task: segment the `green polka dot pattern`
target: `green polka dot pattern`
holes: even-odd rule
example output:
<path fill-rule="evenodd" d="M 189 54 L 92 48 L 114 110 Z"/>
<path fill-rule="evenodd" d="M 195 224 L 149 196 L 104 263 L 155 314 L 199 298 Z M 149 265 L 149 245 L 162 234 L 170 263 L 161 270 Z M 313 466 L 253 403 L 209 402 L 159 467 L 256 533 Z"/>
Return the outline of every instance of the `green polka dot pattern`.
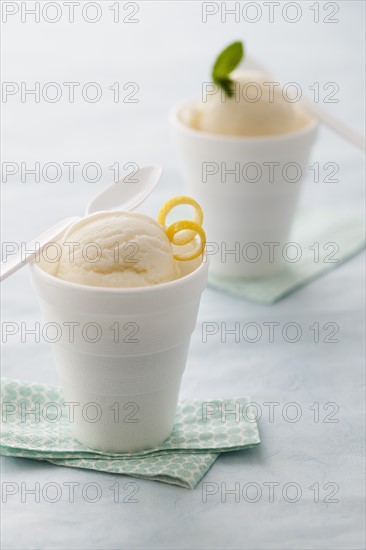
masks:
<path fill-rule="evenodd" d="M 15 380 L 3 380 L 1 393 L 2 407 L 1 455 L 43 460 L 59 465 L 129 475 L 178 485 L 188 488 L 194 488 L 215 461 L 221 452 L 240 450 L 257 445 L 260 441 L 255 416 L 248 397 L 233 398 L 229 400 L 179 401 L 175 425 L 169 438 L 158 448 L 131 454 L 109 454 L 84 447 L 72 438 L 70 423 L 63 402 L 62 391 L 58 388 Z"/>
<path fill-rule="evenodd" d="M 209 274 L 209 285 L 223 292 L 262 304 L 272 304 L 329 271 L 337 267 L 362 250 L 365 246 L 364 219 L 356 217 L 348 217 L 340 218 L 338 212 L 316 211 L 306 211 L 298 214 L 294 227 L 292 241 L 300 246 L 299 258 L 294 261 L 288 261 L 284 270 L 274 276 L 250 278 L 227 277 Z M 314 262 L 314 245 L 316 243 L 337 243 L 338 250 L 333 259 L 328 259 L 330 250 L 325 246 L 320 246 L 319 259 Z M 276 253 L 283 254 L 282 250 L 278 246 Z M 262 254 L 268 253 L 267 248 Z"/>

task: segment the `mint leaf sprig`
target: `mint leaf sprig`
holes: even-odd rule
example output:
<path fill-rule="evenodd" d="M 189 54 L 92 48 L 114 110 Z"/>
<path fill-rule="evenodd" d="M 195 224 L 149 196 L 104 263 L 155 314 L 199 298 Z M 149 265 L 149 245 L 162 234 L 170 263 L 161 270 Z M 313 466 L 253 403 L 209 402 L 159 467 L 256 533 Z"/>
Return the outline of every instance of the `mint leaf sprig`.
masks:
<path fill-rule="evenodd" d="M 242 42 L 237 41 L 225 48 L 219 55 L 216 60 L 212 70 L 212 78 L 213 82 L 223 89 L 225 93 L 228 97 L 232 97 L 234 94 L 233 86 L 234 82 L 229 77 L 230 73 L 238 66 L 244 55 L 244 48 Z"/>

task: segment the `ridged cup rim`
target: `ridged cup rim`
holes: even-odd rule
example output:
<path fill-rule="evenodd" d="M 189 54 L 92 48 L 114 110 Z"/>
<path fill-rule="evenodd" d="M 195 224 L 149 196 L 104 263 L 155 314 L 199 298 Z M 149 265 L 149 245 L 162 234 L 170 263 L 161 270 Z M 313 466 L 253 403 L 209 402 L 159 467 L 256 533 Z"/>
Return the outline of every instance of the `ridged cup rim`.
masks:
<path fill-rule="evenodd" d="M 141 294 L 145 294 L 172 289 L 176 286 L 179 291 L 179 287 L 190 282 L 196 278 L 198 279 L 204 271 L 208 269 L 208 257 L 204 254 L 200 265 L 191 272 L 177 279 L 170 281 L 147 286 L 131 287 L 106 287 L 81 284 L 61 279 L 49 273 L 43 269 L 34 261 L 29 264 L 32 275 L 35 277 L 53 285 L 79 291 L 85 293 L 100 293 L 122 295 Z"/>
<path fill-rule="evenodd" d="M 300 128 L 286 133 L 258 136 L 232 136 L 224 134 L 219 134 L 202 131 L 191 127 L 186 124 L 180 119 L 179 115 L 182 110 L 197 103 L 197 100 L 192 100 L 188 101 L 182 102 L 172 108 L 169 115 L 169 119 L 172 125 L 181 131 L 189 135 L 206 140 L 220 142 L 227 142 L 249 144 L 255 144 L 277 142 L 286 141 L 306 135 L 317 129 L 319 125 L 319 123 L 317 119 L 309 113 L 307 113 L 310 119 L 309 122 Z"/>

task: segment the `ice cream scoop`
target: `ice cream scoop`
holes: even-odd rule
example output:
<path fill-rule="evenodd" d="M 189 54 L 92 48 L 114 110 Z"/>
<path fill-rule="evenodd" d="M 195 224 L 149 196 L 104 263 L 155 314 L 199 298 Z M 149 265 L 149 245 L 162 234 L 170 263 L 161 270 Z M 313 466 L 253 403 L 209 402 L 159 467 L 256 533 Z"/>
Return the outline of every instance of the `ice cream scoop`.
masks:
<path fill-rule="evenodd" d="M 219 89 L 215 92 L 207 95 L 206 101 L 197 102 L 192 108 L 190 115 L 190 126 L 200 131 L 222 135 L 245 136 L 260 136 L 282 134 L 297 130 L 306 124 L 310 120 L 308 116 L 287 98 L 280 86 L 274 84 L 270 77 L 263 73 L 250 71 L 235 71 L 230 75 L 234 85 L 234 95 L 230 98 Z"/>
<path fill-rule="evenodd" d="M 154 285 L 174 280 L 180 277 L 180 272 L 176 261 L 173 256 L 173 247 L 167 236 L 165 229 L 153 219 L 145 215 L 138 213 L 115 211 L 98 213 L 84 218 L 69 228 L 63 238 L 62 247 L 62 254 L 54 274 L 57 278 L 80 284 L 103 287 L 136 287 Z"/>
<path fill-rule="evenodd" d="M 102 190 L 89 204 L 86 209 L 86 215 L 96 212 L 115 209 L 118 207 L 125 210 L 133 210 L 146 199 L 155 187 L 159 180 L 162 172 L 161 166 L 156 165 L 152 165 L 142 167 L 134 173 L 134 179 L 128 181 L 124 178 Z M 38 256 L 47 245 L 61 238 L 64 232 L 77 218 L 73 217 L 61 221 L 49 229 L 27 244 L 26 249 L 33 251 L 25 254 L 21 251 L 16 252 L 15 255 L 1 262 L 0 279 L 1 282 Z"/>

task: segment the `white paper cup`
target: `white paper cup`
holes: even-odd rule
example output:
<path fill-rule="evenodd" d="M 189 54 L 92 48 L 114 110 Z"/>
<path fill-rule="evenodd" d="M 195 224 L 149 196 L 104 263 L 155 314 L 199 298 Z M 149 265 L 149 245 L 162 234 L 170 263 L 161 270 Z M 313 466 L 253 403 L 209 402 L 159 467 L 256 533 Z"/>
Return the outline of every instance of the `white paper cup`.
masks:
<path fill-rule="evenodd" d="M 298 130 L 286 134 L 258 137 L 241 137 L 210 134 L 192 128 L 186 123 L 193 103 L 188 103 L 172 110 L 171 121 L 177 135 L 183 162 L 183 172 L 188 192 L 202 205 L 205 215 L 205 227 L 207 239 L 207 255 L 210 259 L 210 268 L 216 275 L 250 277 L 266 276 L 277 272 L 285 266 L 287 261 L 293 261 L 294 251 L 288 241 L 304 177 L 309 167 L 309 155 L 317 134 L 318 124 L 312 117 Z"/>
<path fill-rule="evenodd" d="M 118 452 L 130 452 L 157 447 L 169 436 L 173 426 L 182 375 L 185 367 L 191 334 L 195 327 L 201 294 L 207 283 L 208 263 L 203 262 L 193 271 L 179 279 L 155 286 L 132 288 L 102 288 L 71 283 L 54 277 L 43 262 L 30 264 L 33 285 L 39 297 L 44 322 L 43 329 L 47 328 L 48 340 L 54 339 L 53 352 L 64 394 L 74 437 L 84 445 L 101 451 Z"/>

